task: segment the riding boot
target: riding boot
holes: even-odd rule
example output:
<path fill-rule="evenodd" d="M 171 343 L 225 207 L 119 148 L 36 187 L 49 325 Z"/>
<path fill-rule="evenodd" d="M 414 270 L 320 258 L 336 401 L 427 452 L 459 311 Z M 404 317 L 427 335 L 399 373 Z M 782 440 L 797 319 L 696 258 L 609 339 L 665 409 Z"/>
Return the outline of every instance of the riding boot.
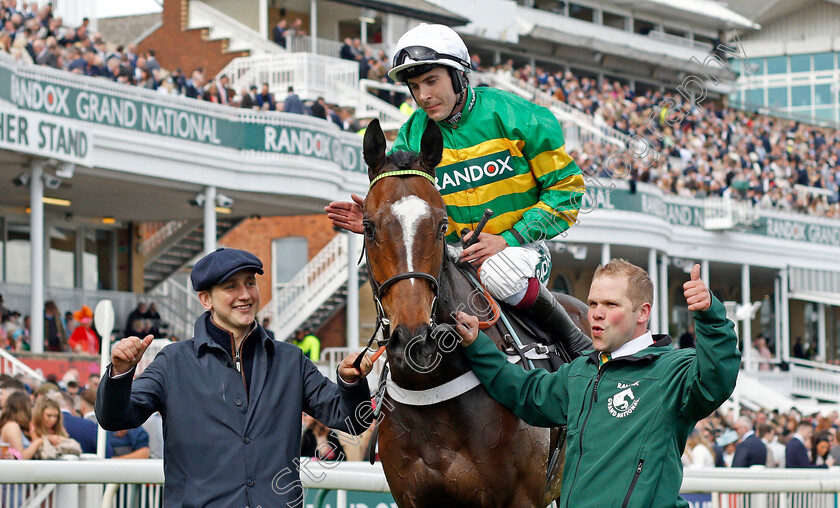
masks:
<path fill-rule="evenodd" d="M 593 348 L 591 339 L 576 326 L 561 304 L 557 301 L 553 294 L 543 285 L 539 283 L 539 291 L 534 302 L 526 310 L 530 318 L 549 334 L 552 341 L 562 347 L 573 356 L 582 351 Z"/>

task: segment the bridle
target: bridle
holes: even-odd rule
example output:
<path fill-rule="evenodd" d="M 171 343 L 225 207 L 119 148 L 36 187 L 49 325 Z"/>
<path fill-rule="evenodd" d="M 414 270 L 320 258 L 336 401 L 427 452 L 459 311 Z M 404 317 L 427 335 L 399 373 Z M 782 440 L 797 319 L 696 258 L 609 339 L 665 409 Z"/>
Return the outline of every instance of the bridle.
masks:
<path fill-rule="evenodd" d="M 437 277 L 424 272 L 412 271 L 399 273 L 387 279 L 381 283 L 377 282 L 373 276 L 367 249 L 368 238 L 366 235 L 363 248 L 369 279 L 372 287 L 373 297 L 376 308 L 377 316 L 376 325 L 372 336 L 368 343 L 369 348 L 379 329 L 383 329 L 383 340 L 378 341 L 379 346 L 387 346 L 391 334 L 390 325 L 390 320 L 386 315 L 381 301 L 387 289 L 401 280 L 414 279 L 420 279 L 427 280 L 431 285 L 434 296 L 431 308 L 430 325 L 434 326 L 440 287 L 439 281 L 443 268 L 443 262 Z M 417 170 L 397 170 L 383 173 L 379 175 L 370 182 L 369 191 L 381 179 L 394 176 L 420 176 L 425 178 L 435 185 L 434 177 L 427 173 Z M 447 243 L 443 242 L 444 256 Z"/>

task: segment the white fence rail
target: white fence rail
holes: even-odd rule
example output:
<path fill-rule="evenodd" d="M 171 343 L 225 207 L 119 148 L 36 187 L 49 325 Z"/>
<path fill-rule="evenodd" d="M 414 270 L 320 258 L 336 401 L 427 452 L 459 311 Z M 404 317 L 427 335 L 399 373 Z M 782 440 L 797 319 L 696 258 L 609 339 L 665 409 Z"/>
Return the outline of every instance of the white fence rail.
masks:
<path fill-rule="evenodd" d="M 28 366 L 4 349 L 0 349 L 0 374 L 6 374 L 12 376 L 23 375 L 37 380 L 44 383 L 46 380 L 42 374 Z"/>
<path fill-rule="evenodd" d="M 229 38 L 228 51 L 250 51 L 251 55 L 284 53 L 285 51 L 282 47 L 266 39 L 258 32 L 222 12 L 207 5 L 199 0 L 190 0 L 189 7 L 189 28 L 209 27 L 211 39 Z"/>
<path fill-rule="evenodd" d="M 161 315 L 161 320 L 169 324 L 169 333 L 183 340 L 191 338 L 193 334 L 195 320 L 206 311 L 201 305 L 194 291 L 186 287 L 170 277 L 157 286 L 149 293 L 151 301 L 155 302 Z"/>
<path fill-rule="evenodd" d="M 0 491 L 4 496 L 20 490 L 28 496 L 19 505 L 8 501 L 3 506 L 43 506 L 62 508 L 90 508 L 116 505 L 101 500 L 102 484 L 133 484 L 133 488 L 125 488 L 116 496 L 144 495 L 151 501 L 159 490 L 154 488 L 164 482 L 162 460 L 126 460 L 113 459 L 100 461 L 0 461 Z M 836 506 L 840 489 L 840 475 L 837 470 L 804 470 L 755 468 L 744 469 L 714 468 L 710 469 L 689 469 L 685 471 L 681 493 L 711 494 L 712 507 L 725 507 L 760 506 L 764 508 L 816 508 Z M 302 486 L 308 489 L 326 489 L 343 491 L 390 492 L 380 463 L 355 462 L 327 463 L 303 459 L 300 464 Z M 347 508 L 347 502 L 339 495 L 338 508 Z M 148 503 L 142 506 L 160 506 Z M 45 497 L 37 501 L 37 495 Z"/>
<path fill-rule="evenodd" d="M 337 91 L 335 84 L 342 84 L 355 89 L 358 85 L 358 63 L 309 53 L 285 53 L 283 54 L 242 57 L 232 60 L 220 73 L 230 77 L 232 87 L 236 90 L 253 85 L 267 83 L 279 102 L 285 98 L 289 86 L 294 87 L 294 91 L 303 99 L 313 99 L 323 96 L 328 103 L 344 105 L 350 100 Z"/>
<path fill-rule="evenodd" d="M 804 367 L 796 364 L 792 364 L 790 369 L 792 385 L 791 393 L 795 395 L 803 396 L 825 401 L 840 403 L 840 373 L 822 368 L 825 364 L 818 364 L 821 368 L 814 368 Z"/>
<path fill-rule="evenodd" d="M 347 281 L 347 272 L 350 258 L 357 260 L 360 252 L 349 253 L 347 235 L 352 233 L 343 233 L 338 235 L 328 244 L 290 281 L 286 285 L 284 289 L 276 293 L 272 298 L 273 312 L 272 322 L 276 324 L 276 340 L 285 340 L 298 327 Z"/>
<path fill-rule="evenodd" d="M 312 53 L 312 37 L 308 35 L 288 35 L 286 49 L 291 52 L 297 52 Z M 325 56 L 335 58 L 340 58 L 340 53 L 343 42 L 318 38 L 316 47 L 314 53 Z"/>

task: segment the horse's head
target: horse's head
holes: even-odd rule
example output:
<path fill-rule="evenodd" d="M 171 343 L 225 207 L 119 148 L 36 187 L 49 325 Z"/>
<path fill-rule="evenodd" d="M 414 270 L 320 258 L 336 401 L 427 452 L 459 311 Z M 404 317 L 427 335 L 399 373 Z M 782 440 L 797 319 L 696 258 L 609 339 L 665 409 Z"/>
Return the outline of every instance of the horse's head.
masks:
<path fill-rule="evenodd" d="M 386 140 L 378 122 L 374 120 L 367 128 L 363 144 L 365 161 L 368 166 L 371 186 L 364 203 L 364 218 L 365 238 L 372 288 L 388 344 L 389 358 L 394 368 L 406 360 L 406 349 L 411 342 L 411 358 L 431 357 L 435 347 L 431 338 L 431 334 L 445 245 L 444 239 L 448 224 L 444 203 L 434 183 L 435 168 L 441 161 L 443 146 L 442 134 L 436 123 L 430 120 L 422 137 L 420 154 L 396 152 L 386 157 Z"/>

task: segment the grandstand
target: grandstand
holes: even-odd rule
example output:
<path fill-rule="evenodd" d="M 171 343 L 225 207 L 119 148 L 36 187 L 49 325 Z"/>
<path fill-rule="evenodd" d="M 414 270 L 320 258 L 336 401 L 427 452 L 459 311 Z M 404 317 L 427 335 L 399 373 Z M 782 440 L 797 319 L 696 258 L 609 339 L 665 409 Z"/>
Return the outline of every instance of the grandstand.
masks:
<path fill-rule="evenodd" d="M 495 86 L 549 107 L 563 126 L 568 149 L 586 175 L 585 209 L 568 235 L 550 242 L 554 267 L 549 286 L 583 299 L 596 265 L 619 256 L 647 268 L 657 288 L 650 329 L 680 337 L 691 322 L 680 288 L 695 261 L 739 327 L 744 359 L 741 381 L 728 407 L 831 412 L 840 402 L 840 172 L 840 53 L 835 27 L 840 23 L 840 7 L 831 0 L 728 1 L 510 0 L 292 0 L 239 3 L 220 0 L 164 1 L 161 14 L 115 20 L 97 19 L 74 2 L 54 2 L 56 12 L 5 9 L 0 41 L 0 293 L 3 307 L 31 316 L 31 352 L 1 352 L 0 373 L 21 371 L 58 357 L 43 354 L 44 302 L 53 299 L 62 312 L 108 299 L 115 303 L 118 327 L 140 301 L 155 301 L 171 335 L 188 338 L 199 309 L 187 281 L 192 262 L 218 245 L 249 249 L 264 260 L 263 311 L 280 341 L 305 328 L 315 330 L 325 348 L 357 348 L 373 331 L 376 313 L 359 259 L 359 240 L 334 231 L 321 211 L 327 202 L 366 192 L 368 182 L 357 131 L 375 116 L 391 134 L 408 118 L 398 109 L 406 92 L 378 72 L 402 32 L 422 21 L 452 25 L 468 43 L 476 69 L 470 84 Z M 253 86 L 265 85 L 278 106 L 293 92 L 304 101 L 305 115 L 242 106 Z M 274 28 L 282 19 L 300 27 L 285 34 L 285 47 L 272 41 Z M 345 39 L 358 39 L 357 59 L 341 58 Z M 95 361 L 67 354 L 60 362 Z M 125 36 L 116 44 L 96 32 Z M 343 349 L 323 356 L 327 366 Z M 91 17 L 91 27 L 80 31 L 83 17 Z M 768 348 L 753 347 L 760 335 Z M 325 116 L 316 113 L 323 97 Z"/>

